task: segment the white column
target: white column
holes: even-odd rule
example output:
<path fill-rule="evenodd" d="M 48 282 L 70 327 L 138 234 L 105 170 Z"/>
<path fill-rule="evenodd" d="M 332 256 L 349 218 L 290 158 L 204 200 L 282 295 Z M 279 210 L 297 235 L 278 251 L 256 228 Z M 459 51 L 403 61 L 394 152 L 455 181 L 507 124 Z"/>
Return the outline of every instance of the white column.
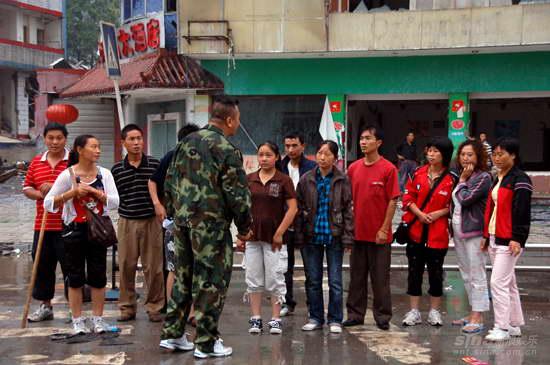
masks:
<path fill-rule="evenodd" d="M 16 93 L 16 98 L 17 102 L 16 106 L 17 114 L 17 126 L 16 135 L 29 135 L 29 111 L 28 98 L 25 92 L 25 82 L 29 74 L 22 72 L 17 72 Z"/>
<path fill-rule="evenodd" d="M 187 124 L 191 123 L 195 123 L 195 96 L 196 95 L 192 94 L 190 95 L 186 95 L 185 100 L 185 118 L 184 123 Z"/>

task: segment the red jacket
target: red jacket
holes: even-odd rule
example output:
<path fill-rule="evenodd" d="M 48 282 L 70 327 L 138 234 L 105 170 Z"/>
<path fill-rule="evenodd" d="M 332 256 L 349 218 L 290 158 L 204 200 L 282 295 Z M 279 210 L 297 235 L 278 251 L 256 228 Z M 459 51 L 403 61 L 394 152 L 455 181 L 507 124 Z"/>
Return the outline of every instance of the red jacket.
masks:
<path fill-rule="evenodd" d="M 530 225 L 531 197 L 533 189 L 530 177 L 518 168 L 514 166 L 503 179 L 498 192 L 496 218 L 495 244 L 508 246 L 510 240 L 518 241 L 524 248 L 529 233 Z M 484 228 L 484 237 L 489 238 L 488 228 L 491 216 L 494 209 L 494 203 L 491 195 L 494 188 L 498 181 L 496 179 L 489 193 L 485 211 Z"/>
<path fill-rule="evenodd" d="M 407 208 L 414 202 L 420 208 L 423 204 L 431 188 L 429 183 L 428 174 L 428 164 L 415 171 L 413 178 L 408 180 L 403 197 L 403 209 L 405 212 L 402 219 L 409 224 L 416 216 Z M 453 178 L 450 173 L 445 176 L 432 195 L 431 199 L 423 210 L 423 212 L 428 213 L 450 207 L 451 197 L 454 184 Z M 449 241 L 448 220 L 448 214 L 441 217 L 426 227 L 429 229 L 428 233 L 427 246 L 431 248 L 444 249 L 448 248 Z M 409 235 L 411 240 L 415 242 L 420 243 L 422 239 L 423 227 L 424 225 L 417 219 L 409 229 Z"/>

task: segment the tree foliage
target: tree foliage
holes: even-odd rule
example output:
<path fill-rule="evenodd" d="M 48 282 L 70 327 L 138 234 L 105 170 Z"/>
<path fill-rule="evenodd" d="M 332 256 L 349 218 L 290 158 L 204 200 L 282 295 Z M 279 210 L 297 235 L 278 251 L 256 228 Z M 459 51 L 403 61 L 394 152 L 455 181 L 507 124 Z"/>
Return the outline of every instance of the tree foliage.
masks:
<path fill-rule="evenodd" d="M 96 62 L 98 56 L 97 51 L 100 32 L 99 23 L 101 20 L 119 25 L 120 21 L 120 0 L 67 0 L 67 41 L 68 55 L 70 62 L 78 62 L 83 61 L 84 64 L 91 66 Z"/>

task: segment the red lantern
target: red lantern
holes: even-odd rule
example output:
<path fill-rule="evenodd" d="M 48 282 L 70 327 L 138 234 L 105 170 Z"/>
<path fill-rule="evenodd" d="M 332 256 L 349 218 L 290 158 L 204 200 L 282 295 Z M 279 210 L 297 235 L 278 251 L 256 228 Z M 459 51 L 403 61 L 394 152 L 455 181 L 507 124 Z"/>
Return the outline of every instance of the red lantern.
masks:
<path fill-rule="evenodd" d="M 49 121 L 56 122 L 63 124 L 68 124 L 74 122 L 78 118 L 79 114 L 78 109 L 72 105 L 66 104 L 54 104 L 50 105 L 46 111 L 46 116 Z"/>

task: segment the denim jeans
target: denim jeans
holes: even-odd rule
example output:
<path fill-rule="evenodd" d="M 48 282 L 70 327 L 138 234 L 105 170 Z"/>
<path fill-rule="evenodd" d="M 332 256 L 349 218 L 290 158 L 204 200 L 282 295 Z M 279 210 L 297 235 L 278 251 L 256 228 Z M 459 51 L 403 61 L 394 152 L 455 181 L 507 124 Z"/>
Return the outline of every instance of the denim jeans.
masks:
<path fill-rule="evenodd" d="M 306 273 L 306 292 L 310 319 L 314 320 L 320 324 L 324 324 L 324 305 L 322 284 L 323 278 L 323 259 L 326 252 L 328 270 L 329 292 L 329 300 L 327 320 L 328 323 L 342 323 L 343 317 L 343 299 L 342 276 L 343 248 L 342 244 L 334 241 L 331 245 L 326 246 L 311 244 L 307 244 L 301 251 Z"/>

